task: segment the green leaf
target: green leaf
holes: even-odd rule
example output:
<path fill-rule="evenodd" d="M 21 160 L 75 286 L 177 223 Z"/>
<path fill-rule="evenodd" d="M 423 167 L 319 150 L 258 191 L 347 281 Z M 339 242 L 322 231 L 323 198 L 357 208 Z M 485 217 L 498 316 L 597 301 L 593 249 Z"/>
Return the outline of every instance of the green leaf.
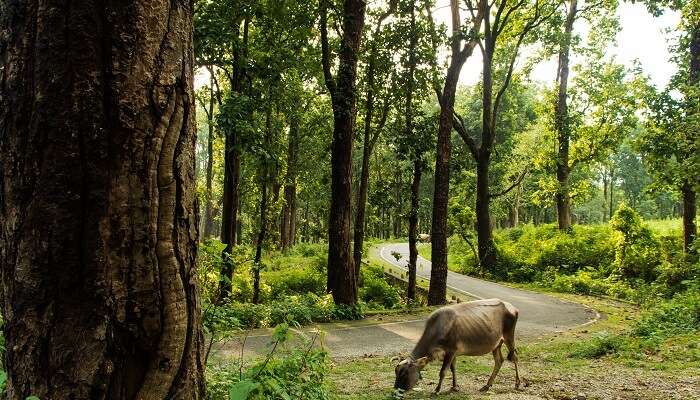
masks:
<path fill-rule="evenodd" d="M 229 390 L 229 400 L 245 400 L 249 398 L 250 394 L 259 388 L 259 383 L 248 380 L 243 380 L 233 385 Z"/>

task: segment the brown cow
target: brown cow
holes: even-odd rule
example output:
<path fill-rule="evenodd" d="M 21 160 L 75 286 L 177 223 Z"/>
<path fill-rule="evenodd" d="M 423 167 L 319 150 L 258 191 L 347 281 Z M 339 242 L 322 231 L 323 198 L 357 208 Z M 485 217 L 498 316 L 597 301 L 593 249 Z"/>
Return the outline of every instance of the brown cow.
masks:
<path fill-rule="evenodd" d="M 443 362 L 437 387 L 434 393 L 439 393 L 448 365 L 452 373 L 452 390 L 457 390 L 455 370 L 455 359 L 457 355 L 479 356 L 492 352 L 495 362 L 494 369 L 485 386 L 480 389 L 483 393 L 490 388 L 503 362 L 501 346 L 504 342 L 509 350 L 507 359 L 515 364 L 516 380 L 515 387 L 519 389 L 520 381 L 517 364 L 518 360 L 514 340 L 518 311 L 512 304 L 498 299 L 487 299 L 446 306 L 434 311 L 427 320 L 423 334 L 409 357 L 398 364 L 395 370 L 396 375 L 395 388 L 407 391 L 415 386 L 419 378 L 421 370 L 431 361 L 442 356 Z"/>

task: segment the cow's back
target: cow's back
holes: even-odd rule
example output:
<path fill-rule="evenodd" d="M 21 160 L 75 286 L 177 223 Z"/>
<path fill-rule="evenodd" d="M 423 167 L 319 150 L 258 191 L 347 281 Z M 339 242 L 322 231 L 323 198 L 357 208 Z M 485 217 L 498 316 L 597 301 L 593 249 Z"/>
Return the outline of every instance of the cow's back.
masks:
<path fill-rule="evenodd" d="M 498 299 L 486 299 L 452 305 L 441 309 L 442 314 L 449 315 L 452 321 L 446 334 L 445 341 L 447 347 L 455 349 L 457 354 L 474 355 L 482 355 L 491 352 L 500 342 L 503 337 L 505 327 L 509 325 L 508 321 L 512 319 L 512 313 L 517 311 L 513 306 Z"/>

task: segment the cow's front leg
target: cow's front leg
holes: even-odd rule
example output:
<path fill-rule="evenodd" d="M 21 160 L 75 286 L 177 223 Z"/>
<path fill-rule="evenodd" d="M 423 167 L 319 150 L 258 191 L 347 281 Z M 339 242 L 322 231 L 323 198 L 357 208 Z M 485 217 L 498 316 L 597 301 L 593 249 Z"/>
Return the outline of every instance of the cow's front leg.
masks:
<path fill-rule="evenodd" d="M 451 365 L 454 359 L 454 353 L 448 353 L 446 352 L 444 356 L 443 362 L 439 375 L 439 381 L 437 386 L 434 392 L 437 395 L 440 391 L 443 380 L 446 373 L 446 369 Z"/>

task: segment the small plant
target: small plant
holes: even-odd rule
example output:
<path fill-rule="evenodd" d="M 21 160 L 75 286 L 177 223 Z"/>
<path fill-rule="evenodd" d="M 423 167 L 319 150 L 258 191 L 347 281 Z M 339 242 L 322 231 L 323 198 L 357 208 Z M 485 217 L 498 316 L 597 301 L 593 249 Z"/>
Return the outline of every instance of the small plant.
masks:
<path fill-rule="evenodd" d="M 275 328 L 270 345 L 270 349 L 266 357 L 246 369 L 241 358 L 237 364 L 211 369 L 208 379 L 208 398 L 214 400 L 260 400 L 265 399 L 278 400 L 297 399 L 320 400 L 330 399 L 324 380 L 329 370 L 329 360 L 327 352 L 321 347 L 317 347 L 321 339 L 320 332 L 309 338 L 299 336 L 303 344 L 293 348 L 286 348 L 292 336 L 289 325 L 281 324 Z"/>
<path fill-rule="evenodd" d="M 620 351 L 626 346 L 626 342 L 624 336 L 612 334 L 608 332 L 601 332 L 593 337 L 592 339 L 578 343 L 571 352 L 570 355 L 575 358 L 599 358 L 605 356 L 614 354 Z"/>

